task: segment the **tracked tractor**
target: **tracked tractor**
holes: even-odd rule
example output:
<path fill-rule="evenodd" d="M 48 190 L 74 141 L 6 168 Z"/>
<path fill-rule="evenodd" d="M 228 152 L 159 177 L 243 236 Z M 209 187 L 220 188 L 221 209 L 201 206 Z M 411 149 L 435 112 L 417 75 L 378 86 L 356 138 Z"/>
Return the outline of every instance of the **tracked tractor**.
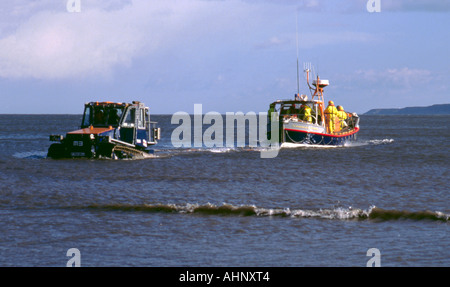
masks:
<path fill-rule="evenodd" d="M 160 137 L 160 129 L 156 125 L 157 123 L 150 120 L 149 108 L 142 103 L 137 101 L 130 103 L 102 102 L 90 102 L 85 104 L 82 121 L 80 129 L 69 132 L 65 135 L 50 135 L 50 141 L 56 142 L 51 145 L 48 150 L 48 158 L 111 158 L 115 159 L 124 158 L 143 158 L 150 157 L 154 154 L 150 147 L 156 144 Z"/>

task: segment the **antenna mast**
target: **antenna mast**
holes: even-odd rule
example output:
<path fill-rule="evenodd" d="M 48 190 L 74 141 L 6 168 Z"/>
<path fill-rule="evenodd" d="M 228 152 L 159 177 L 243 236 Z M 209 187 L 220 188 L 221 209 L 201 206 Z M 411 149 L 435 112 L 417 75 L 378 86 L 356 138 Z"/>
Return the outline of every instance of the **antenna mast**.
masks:
<path fill-rule="evenodd" d="M 297 92 L 298 96 L 300 94 L 299 89 L 299 52 L 298 35 L 298 12 L 296 12 L 296 33 L 297 51 Z"/>

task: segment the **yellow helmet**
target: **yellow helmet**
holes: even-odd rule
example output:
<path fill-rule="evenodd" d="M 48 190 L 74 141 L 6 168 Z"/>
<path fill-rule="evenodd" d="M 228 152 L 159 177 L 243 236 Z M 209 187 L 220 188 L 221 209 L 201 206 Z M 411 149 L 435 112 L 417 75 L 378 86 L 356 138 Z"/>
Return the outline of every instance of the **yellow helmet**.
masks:
<path fill-rule="evenodd" d="M 338 106 L 337 109 L 340 111 L 344 111 L 344 108 L 342 106 Z"/>
<path fill-rule="evenodd" d="M 329 105 L 334 106 L 334 102 L 330 100 L 329 103 Z"/>

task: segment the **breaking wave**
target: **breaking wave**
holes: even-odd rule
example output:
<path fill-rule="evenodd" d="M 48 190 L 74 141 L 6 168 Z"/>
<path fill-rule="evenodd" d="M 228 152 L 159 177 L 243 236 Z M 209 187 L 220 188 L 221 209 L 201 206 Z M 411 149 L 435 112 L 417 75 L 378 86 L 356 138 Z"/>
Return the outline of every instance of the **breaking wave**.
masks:
<path fill-rule="evenodd" d="M 449 222 L 450 214 L 446 214 L 438 211 L 420 211 L 416 212 L 412 211 L 388 210 L 383 209 L 372 206 L 366 210 L 362 209 L 353 209 L 352 207 L 344 208 L 322 209 L 314 210 L 281 208 L 262 208 L 251 205 L 239 205 L 237 206 L 229 204 L 216 205 L 208 203 L 203 205 L 197 204 L 187 204 L 183 205 L 175 204 L 153 204 L 129 205 L 125 204 L 109 205 L 91 205 L 86 208 L 91 210 L 110 211 L 135 212 L 162 213 L 193 214 L 206 215 L 235 216 L 252 216 L 269 217 L 274 216 L 296 218 L 315 218 L 326 219 L 349 220 L 371 220 L 378 221 L 401 220 L 427 220 Z"/>

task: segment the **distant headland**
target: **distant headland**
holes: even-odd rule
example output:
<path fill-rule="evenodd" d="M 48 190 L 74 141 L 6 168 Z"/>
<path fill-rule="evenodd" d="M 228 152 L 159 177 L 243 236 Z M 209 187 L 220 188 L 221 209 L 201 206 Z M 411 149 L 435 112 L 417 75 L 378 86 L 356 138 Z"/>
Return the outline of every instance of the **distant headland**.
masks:
<path fill-rule="evenodd" d="M 450 115 L 450 104 L 435 104 L 435 105 L 423 107 L 409 107 L 394 109 L 396 108 L 382 109 L 373 109 L 363 114 L 366 115 Z"/>

